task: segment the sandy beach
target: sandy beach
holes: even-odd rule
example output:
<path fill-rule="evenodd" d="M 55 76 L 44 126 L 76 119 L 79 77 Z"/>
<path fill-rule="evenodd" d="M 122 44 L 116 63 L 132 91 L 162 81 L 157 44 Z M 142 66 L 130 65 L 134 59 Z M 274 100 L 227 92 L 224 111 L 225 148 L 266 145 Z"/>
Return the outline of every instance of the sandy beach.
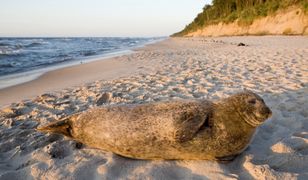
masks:
<path fill-rule="evenodd" d="M 243 36 L 239 37 L 201 38 L 172 38 L 138 49 L 132 54 L 70 67 L 49 72 L 33 81 L 12 87 L 0 90 L 0 106 L 2 110 L 0 117 L 0 179 L 140 179 L 308 179 L 308 38 L 301 36 Z M 36 127 L 45 125 L 58 120 L 73 113 L 80 112 L 101 105 L 143 103 L 176 99 L 189 99 L 193 98 L 215 100 L 226 97 L 247 88 L 257 93 L 262 97 L 273 112 L 273 116 L 258 128 L 258 132 L 247 149 L 231 163 L 220 163 L 212 161 L 148 161 L 128 159 L 105 151 L 92 148 L 60 135 L 46 134 L 36 131 Z M 241 42 L 247 46 L 237 46 Z"/>

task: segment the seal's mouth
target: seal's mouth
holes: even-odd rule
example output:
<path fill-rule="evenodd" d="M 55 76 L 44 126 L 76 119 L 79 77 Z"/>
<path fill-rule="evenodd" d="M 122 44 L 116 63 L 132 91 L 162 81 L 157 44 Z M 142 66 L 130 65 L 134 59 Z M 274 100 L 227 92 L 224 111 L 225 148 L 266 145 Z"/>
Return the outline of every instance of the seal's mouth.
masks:
<path fill-rule="evenodd" d="M 259 121 L 257 117 L 255 115 L 252 115 L 248 116 L 244 118 L 245 122 L 254 127 L 256 127 L 262 124 L 263 122 L 264 121 Z"/>
<path fill-rule="evenodd" d="M 245 114 L 244 115 L 244 120 L 249 124 L 254 127 L 256 127 L 262 124 L 264 121 L 272 116 L 272 111 L 267 107 L 263 107 L 265 108 L 262 108 L 260 112 L 257 112 L 249 115 Z"/>

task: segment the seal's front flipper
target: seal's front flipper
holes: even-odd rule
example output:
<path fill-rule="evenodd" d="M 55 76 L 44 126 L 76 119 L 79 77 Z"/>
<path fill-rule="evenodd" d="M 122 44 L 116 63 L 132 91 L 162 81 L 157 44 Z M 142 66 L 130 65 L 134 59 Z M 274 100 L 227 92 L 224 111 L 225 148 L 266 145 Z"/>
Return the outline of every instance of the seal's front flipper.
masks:
<path fill-rule="evenodd" d="M 175 132 L 174 139 L 179 142 L 184 142 L 190 140 L 201 130 L 212 127 L 211 126 L 212 122 L 210 122 L 210 113 L 206 114 L 204 115 L 206 116 L 201 116 L 200 114 L 192 113 L 185 113 L 182 117 L 182 122 L 179 122 L 178 127 Z"/>
<path fill-rule="evenodd" d="M 69 118 L 65 118 L 57 122 L 53 123 L 52 123 L 44 127 L 37 128 L 37 130 L 44 132 L 50 132 L 60 134 L 62 134 L 66 136 L 72 137 L 71 132 L 71 123 Z"/>

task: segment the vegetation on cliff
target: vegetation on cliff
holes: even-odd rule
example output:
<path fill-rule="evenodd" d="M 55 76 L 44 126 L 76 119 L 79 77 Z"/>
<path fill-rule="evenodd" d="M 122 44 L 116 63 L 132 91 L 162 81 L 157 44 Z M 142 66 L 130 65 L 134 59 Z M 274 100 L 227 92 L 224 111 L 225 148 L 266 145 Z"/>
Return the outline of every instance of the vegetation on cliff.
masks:
<path fill-rule="evenodd" d="M 217 24 L 221 22 L 228 23 L 235 22 L 233 21 L 238 20 L 239 25 L 247 26 L 253 23 L 253 20 L 259 17 L 265 17 L 276 12 L 276 11 L 280 9 L 284 9 L 290 6 L 297 5 L 301 6 L 304 12 L 308 12 L 308 0 L 213 0 L 211 5 L 207 5 L 203 8 L 203 12 L 199 13 L 192 23 L 186 26 L 185 29 L 171 36 L 183 36 L 191 32 L 193 32 L 208 25 Z"/>

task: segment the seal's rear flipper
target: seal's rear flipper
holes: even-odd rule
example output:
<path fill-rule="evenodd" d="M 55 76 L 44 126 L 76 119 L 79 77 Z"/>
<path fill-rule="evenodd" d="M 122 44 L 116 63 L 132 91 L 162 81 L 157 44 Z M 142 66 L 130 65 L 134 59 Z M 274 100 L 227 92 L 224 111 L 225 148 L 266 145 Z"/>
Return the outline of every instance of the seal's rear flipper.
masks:
<path fill-rule="evenodd" d="M 52 123 L 44 127 L 37 128 L 37 130 L 44 132 L 49 132 L 53 133 L 62 134 L 66 136 L 72 137 L 71 132 L 71 123 L 69 118 L 65 118 L 65 119 L 58 121 L 54 123 Z"/>

